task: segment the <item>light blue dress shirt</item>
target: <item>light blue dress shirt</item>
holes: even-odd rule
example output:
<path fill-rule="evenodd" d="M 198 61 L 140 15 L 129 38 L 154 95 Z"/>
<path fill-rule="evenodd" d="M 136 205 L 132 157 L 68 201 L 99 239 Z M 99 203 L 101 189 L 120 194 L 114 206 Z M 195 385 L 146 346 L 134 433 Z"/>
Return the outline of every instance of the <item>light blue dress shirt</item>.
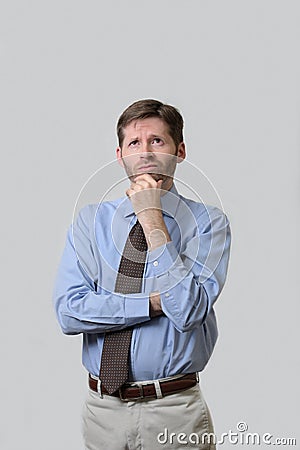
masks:
<path fill-rule="evenodd" d="M 220 209 L 181 197 L 174 186 L 161 199 L 163 215 L 172 242 L 148 252 L 144 272 L 142 292 L 135 294 L 122 294 L 114 292 L 115 281 L 121 256 L 129 231 L 136 221 L 130 200 L 126 197 L 85 207 L 81 210 L 75 223 L 69 228 L 65 247 L 58 270 L 54 292 L 54 300 L 57 316 L 64 334 L 83 334 L 83 364 L 91 374 L 98 376 L 105 332 L 133 326 L 130 354 L 130 380 L 149 380 L 171 376 L 176 374 L 202 371 L 210 358 L 217 339 L 217 326 L 213 306 L 223 287 L 227 272 L 230 244 L 230 231 L 228 219 Z M 159 291 L 164 315 L 151 319 L 149 309 L 149 293 Z"/>

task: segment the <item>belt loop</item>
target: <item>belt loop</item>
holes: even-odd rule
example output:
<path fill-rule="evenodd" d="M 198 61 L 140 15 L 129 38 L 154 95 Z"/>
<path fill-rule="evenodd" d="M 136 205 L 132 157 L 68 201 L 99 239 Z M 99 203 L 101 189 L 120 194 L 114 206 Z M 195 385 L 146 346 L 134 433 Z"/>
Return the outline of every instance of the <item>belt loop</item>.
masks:
<path fill-rule="evenodd" d="M 103 398 L 103 395 L 101 389 L 101 381 L 100 377 L 97 381 L 97 391 L 101 398 Z"/>
<path fill-rule="evenodd" d="M 155 380 L 153 381 L 156 393 L 156 396 L 158 399 L 163 398 L 163 397 L 160 384 L 159 380 Z"/>
<path fill-rule="evenodd" d="M 200 380 L 199 374 L 197 371 L 195 374 L 196 376 L 196 380 L 198 384 Z"/>

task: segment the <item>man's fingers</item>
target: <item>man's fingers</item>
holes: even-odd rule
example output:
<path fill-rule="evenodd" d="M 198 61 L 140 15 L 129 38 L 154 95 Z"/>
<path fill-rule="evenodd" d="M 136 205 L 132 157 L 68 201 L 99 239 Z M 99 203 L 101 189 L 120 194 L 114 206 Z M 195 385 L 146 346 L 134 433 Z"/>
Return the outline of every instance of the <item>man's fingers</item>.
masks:
<path fill-rule="evenodd" d="M 133 183 L 129 189 L 127 189 L 126 194 L 129 198 L 130 197 L 135 194 L 144 190 L 144 187 L 142 185 L 134 184 L 133 186 Z"/>
<path fill-rule="evenodd" d="M 135 180 L 135 185 L 141 186 L 142 187 L 146 189 L 156 188 L 154 187 L 156 186 L 152 186 L 149 182 L 144 179 L 137 179 L 139 180 Z"/>
<path fill-rule="evenodd" d="M 146 180 L 144 176 L 144 175 L 136 178 L 132 183 L 129 189 L 126 190 L 126 194 L 129 198 L 130 197 L 135 193 L 140 192 L 144 190 L 161 189 L 162 184 L 164 180 L 159 180 L 156 182 L 151 176 L 151 185 L 148 180 L 149 179 Z"/>
<path fill-rule="evenodd" d="M 135 195 L 135 191 L 132 189 L 130 188 L 126 190 L 126 195 L 130 198 L 134 193 Z"/>
<path fill-rule="evenodd" d="M 144 174 L 142 174 L 135 177 L 134 181 L 135 183 L 148 182 L 150 185 L 150 187 L 157 188 L 157 183 L 156 181 L 150 174 L 146 173 Z"/>

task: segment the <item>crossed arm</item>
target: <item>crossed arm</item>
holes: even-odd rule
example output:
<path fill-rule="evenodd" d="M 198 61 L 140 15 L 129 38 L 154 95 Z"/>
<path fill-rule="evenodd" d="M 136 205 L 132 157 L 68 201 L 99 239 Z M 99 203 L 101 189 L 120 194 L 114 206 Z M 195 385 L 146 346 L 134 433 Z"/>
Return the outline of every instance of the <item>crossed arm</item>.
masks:
<path fill-rule="evenodd" d="M 54 295 L 57 315 L 63 332 L 67 334 L 90 333 L 100 333 L 124 328 L 148 321 L 163 313 L 179 332 L 184 332 L 203 324 L 222 288 L 225 281 L 229 254 L 230 236 L 229 225 L 225 215 L 215 208 L 209 221 L 203 221 L 201 228 L 201 248 L 192 262 L 188 251 L 197 245 L 197 236 L 192 237 L 183 253 L 180 256 L 169 234 L 161 212 L 157 187 L 139 188 L 146 185 L 144 175 L 139 184 L 130 187 L 127 193 L 132 202 L 134 209 L 143 228 L 148 244 L 149 255 L 157 261 L 157 265 L 148 263 L 150 274 L 158 280 L 159 292 L 153 292 L 149 295 L 139 294 L 121 294 L 103 291 L 95 292 L 94 281 L 78 257 L 75 247 L 71 230 L 69 231 L 65 249 L 58 272 Z M 85 218 L 81 215 L 75 229 L 87 252 L 86 266 L 93 265 L 93 257 L 90 247 L 88 228 Z M 148 207 L 144 207 L 144 201 L 137 193 L 143 192 L 148 195 L 147 203 Z M 224 245 L 218 244 L 220 236 L 226 234 Z M 216 245 L 211 245 L 211 235 L 214 235 Z M 210 261 L 205 257 L 210 252 Z"/>

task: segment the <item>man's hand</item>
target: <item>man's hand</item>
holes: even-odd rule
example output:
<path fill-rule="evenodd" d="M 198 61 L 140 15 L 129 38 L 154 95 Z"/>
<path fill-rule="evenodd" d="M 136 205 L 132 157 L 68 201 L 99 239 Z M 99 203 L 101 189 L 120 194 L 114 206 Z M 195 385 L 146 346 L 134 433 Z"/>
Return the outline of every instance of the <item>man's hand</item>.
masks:
<path fill-rule="evenodd" d="M 161 203 L 160 201 L 162 180 L 156 181 L 150 174 L 146 173 L 135 177 L 129 189 L 127 189 L 126 194 L 130 199 L 132 203 L 135 214 L 139 217 L 145 217 L 150 219 L 153 212 L 153 210 L 161 210 Z"/>
<path fill-rule="evenodd" d="M 163 191 L 161 190 L 162 180 L 157 181 L 149 174 L 145 173 L 135 177 L 130 187 L 126 192 L 126 195 L 130 198 L 134 210 L 142 227 L 148 244 L 148 248 L 152 250 L 162 245 L 171 240 L 163 218 L 160 199 Z"/>
<path fill-rule="evenodd" d="M 155 292 L 151 293 L 149 298 L 150 304 L 150 316 L 152 317 L 156 317 L 163 314 L 163 312 L 161 306 L 160 295 L 158 292 Z"/>

